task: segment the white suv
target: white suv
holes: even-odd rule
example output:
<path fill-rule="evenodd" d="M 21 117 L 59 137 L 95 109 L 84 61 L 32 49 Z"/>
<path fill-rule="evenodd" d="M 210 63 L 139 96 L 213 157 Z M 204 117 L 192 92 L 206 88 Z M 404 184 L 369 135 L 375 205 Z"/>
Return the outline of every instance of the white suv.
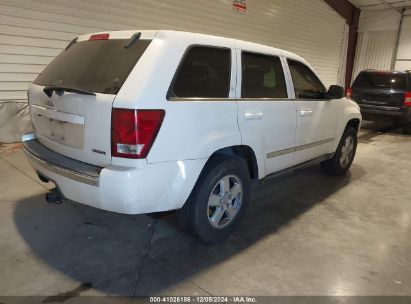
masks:
<path fill-rule="evenodd" d="M 60 198 L 65 198 L 98 208 L 119 213 L 138 214 L 177 210 L 182 223 L 206 242 L 222 241 L 231 233 L 243 214 L 250 199 L 250 182 L 316 162 L 321 163 L 327 172 L 338 175 L 345 173 L 353 163 L 357 142 L 357 134 L 361 121 L 360 109 L 353 101 L 342 98 L 343 89 L 334 85 L 327 91 L 310 66 L 301 58 L 291 53 L 270 47 L 242 41 L 198 34 L 169 31 L 122 31 L 86 35 L 76 38 L 46 68 L 29 88 L 29 101 L 35 133 L 23 136 L 24 149 L 32 165 L 42 180 L 54 182 Z"/>

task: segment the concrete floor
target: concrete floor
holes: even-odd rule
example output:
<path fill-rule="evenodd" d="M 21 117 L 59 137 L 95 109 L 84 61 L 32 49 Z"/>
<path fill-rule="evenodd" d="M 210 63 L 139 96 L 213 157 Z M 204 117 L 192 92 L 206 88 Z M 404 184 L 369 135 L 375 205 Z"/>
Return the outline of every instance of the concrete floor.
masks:
<path fill-rule="evenodd" d="M 319 167 L 313 167 L 289 176 L 263 183 L 254 189 L 253 201 L 239 230 L 224 244 L 209 248 L 179 230 L 174 214 L 151 216 L 125 216 L 98 210 L 72 202 L 56 205 L 48 205 L 43 198 L 48 188 L 36 178 L 18 146 L 6 145 L 0 155 L 0 296 L 17 295 L 35 295 L 45 297 L 44 302 L 51 302 L 61 296 L 71 300 L 80 295 L 121 295 L 129 297 L 139 295 L 319 295 L 411 295 L 411 139 L 390 127 L 367 123 L 361 133 L 358 154 L 350 174 L 342 179 L 325 176 Z"/>

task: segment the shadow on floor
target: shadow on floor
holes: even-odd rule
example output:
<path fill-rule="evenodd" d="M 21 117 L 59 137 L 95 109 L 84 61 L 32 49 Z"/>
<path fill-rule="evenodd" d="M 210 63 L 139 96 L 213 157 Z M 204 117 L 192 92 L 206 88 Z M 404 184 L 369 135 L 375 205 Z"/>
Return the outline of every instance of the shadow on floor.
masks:
<path fill-rule="evenodd" d="M 35 197 L 19 202 L 14 213 L 15 223 L 20 233 L 35 255 L 48 265 L 74 280 L 108 294 L 128 296 L 157 294 L 178 284 L 182 284 L 196 274 L 225 261 L 290 224 L 300 216 L 353 181 L 351 173 L 344 177 L 330 177 L 324 174 L 319 167 L 315 166 L 293 174 L 259 184 L 254 188 L 252 202 L 237 232 L 223 244 L 209 247 L 179 230 L 176 217 L 170 213 L 153 217 L 144 215 L 134 216 L 121 215 L 107 212 L 70 202 L 60 205 L 50 205 L 45 202 L 43 196 Z M 361 166 L 354 164 L 355 178 L 360 178 L 366 173 Z M 150 238 L 151 249 L 142 269 L 143 254 Z M 154 224 L 154 235 L 149 238 Z M 36 276 L 28 270 L 28 276 Z M 191 294 L 187 286 L 186 293 Z"/>
<path fill-rule="evenodd" d="M 378 120 L 376 121 L 363 121 L 361 129 L 361 133 L 359 137 L 359 143 L 365 143 L 372 142 L 377 136 L 384 134 L 391 134 L 407 136 L 408 135 L 403 135 L 402 127 L 394 123 L 389 120 Z"/>

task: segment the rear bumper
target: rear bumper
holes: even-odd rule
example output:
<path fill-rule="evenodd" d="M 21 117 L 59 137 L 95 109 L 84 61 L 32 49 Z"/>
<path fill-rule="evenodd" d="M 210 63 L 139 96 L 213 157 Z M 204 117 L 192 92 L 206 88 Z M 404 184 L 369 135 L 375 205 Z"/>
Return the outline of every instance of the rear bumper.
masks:
<path fill-rule="evenodd" d="M 387 118 L 391 118 L 399 120 L 401 122 L 405 123 L 410 121 L 411 119 L 411 110 L 405 110 L 405 111 L 397 108 L 387 107 L 377 107 L 360 105 L 362 115 L 365 120 L 373 120 Z"/>
<path fill-rule="evenodd" d="M 26 137 L 23 141 L 23 147 L 28 159 L 35 171 L 42 177 L 53 182 L 65 198 L 100 209 L 125 214 L 141 214 L 173 210 L 181 208 L 187 199 L 207 159 L 201 160 L 180 161 L 146 165 L 142 168 L 109 167 L 101 168 L 71 159 L 52 151 L 43 146 L 33 137 Z"/>
<path fill-rule="evenodd" d="M 23 136 L 23 149 L 32 164 L 34 164 L 38 167 L 43 168 L 46 170 L 79 182 L 94 186 L 99 186 L 99 178 L 102 168 L 77 161 L 59 154 L 50 150 L 44 146 L 35 139 L 33 134 Z"/>

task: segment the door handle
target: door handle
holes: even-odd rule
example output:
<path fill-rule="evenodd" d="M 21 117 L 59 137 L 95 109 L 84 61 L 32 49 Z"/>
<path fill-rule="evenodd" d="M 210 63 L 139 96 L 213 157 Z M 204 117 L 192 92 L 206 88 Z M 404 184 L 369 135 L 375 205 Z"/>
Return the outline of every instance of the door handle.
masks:
<path fill-rule="evenodd" d="M 261 112 L 246 112 L 245 115 L 245 120 L 249 120 L 247 121 L 254 120 L 262 120 L 263 118 L 263 113 Z"/>
<path fill-rule="evenodd" d="M 299 113 L 300 111 L 300 116 L 305 117 L 311 116 L 313 112 L 312 110 L 300 110 Z"/>

